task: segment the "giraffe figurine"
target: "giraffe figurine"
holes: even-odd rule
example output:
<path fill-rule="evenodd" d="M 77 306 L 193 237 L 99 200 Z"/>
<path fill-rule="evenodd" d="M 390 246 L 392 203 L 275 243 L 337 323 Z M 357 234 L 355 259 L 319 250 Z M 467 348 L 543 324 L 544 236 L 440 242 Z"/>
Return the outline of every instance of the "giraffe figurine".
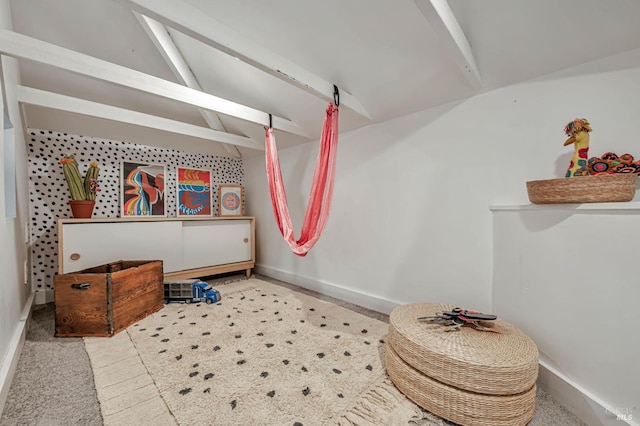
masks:
<path fill-rule="evenodd" d="M 577 118 L 566 125 L 564 131 L 568 138 L 564 143 L 564 146 L 574 144 L 574 152 L 571 158 L 571 162 L 566 172 L 565 176 L 566 178 L 589 175 L 588 164 L 589 134 L 592 130 L 587 119 L 577 119 Z"/>

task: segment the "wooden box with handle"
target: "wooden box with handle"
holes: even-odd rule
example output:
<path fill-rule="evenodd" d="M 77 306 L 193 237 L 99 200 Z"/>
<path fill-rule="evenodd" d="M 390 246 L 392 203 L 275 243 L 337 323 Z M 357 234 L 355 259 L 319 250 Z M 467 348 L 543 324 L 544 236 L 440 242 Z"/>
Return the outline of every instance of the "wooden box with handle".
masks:
<path fill-rule="evenodd" d="M 58 275 L 54 278 L 55 337 L 112 336 L 149 315 L 160 310 L 164 306 L 163 291 L 163 262 L 155 260 L 119 261 L 71 273 Z"/>

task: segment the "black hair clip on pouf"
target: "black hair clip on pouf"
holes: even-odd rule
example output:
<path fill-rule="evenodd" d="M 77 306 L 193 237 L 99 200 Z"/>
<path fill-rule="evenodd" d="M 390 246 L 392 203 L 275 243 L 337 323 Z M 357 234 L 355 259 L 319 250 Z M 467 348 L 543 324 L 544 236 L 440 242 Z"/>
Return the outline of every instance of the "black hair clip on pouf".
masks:
<path fill-rule="evenodd" d="M 486 314 L 476 311 L 469 310 L 456 307 L 449 311 L 436 312 L 435 315 L 429 316 L 418 317 L 417 320 L 426 320 L 430 322 L 442 324 L 446 326 L 443 330 L 447 332 L 459 330 L 462 326 L 467 325 L 473 326 L 476 329 L 482 331 L 499 332 L 483 321 L 492 321 L 497 319 L 497 316 L 492 314 Z"/>

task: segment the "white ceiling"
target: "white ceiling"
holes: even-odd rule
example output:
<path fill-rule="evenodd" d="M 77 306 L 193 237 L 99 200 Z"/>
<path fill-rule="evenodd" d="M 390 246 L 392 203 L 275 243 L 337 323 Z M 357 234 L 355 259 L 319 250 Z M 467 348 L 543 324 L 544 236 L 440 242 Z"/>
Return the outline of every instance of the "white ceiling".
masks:
<path fill-rule="evenodd" d="M 303 72 L 292 77 L 310 76 L 338 86 L 345 100 L 349 93 L 369 115 L 365 117 L 345 101 L 341 106 L 340 127 L 341 132 L 380 122 L 628 50 L 640 48 L 640 2 L 633 0 L 448 0 L 455 21 L 448 21 L 445 13 L 432 13 L 447 2 L 443 0 L 296 0 L 178 0 L 168 1 L 126 0 L 10 0 L 14 32 L 176 83 L 180 83 L 130 7 L 142 11 L 147 3 L 152 10 L 158 2 L 174 8 L 168 19 L 147 10 L 145 14 L 166 25 L 172 40 L 205 92 L 287 120 L 298 126 L 307 137 L 277 130 L 279 148 L 318 139 L 326 106 L 333 93 L 324 86 L 321 96 L 286 78 L 276 77 L 193 38 L 195 33 L 211 30 L 229 36 L 232 44 L 246 53 L 295 64 Z M 47 65 L 46 58 L 38 61 L 20 59 L 22 85 L 34 88 L 171 119 L 202 127 L 208 126 L 198 107 Z M 108 119 L 108 125 L 87 128 L 86 122 L 96 123 L 84 115 L 27 105 L 24 110 L 28 126 L 70 132 L 80 128 L 88 136 L 115 137 L 124 140 L 133 126 Z M 254 139 L 256 146 L 262 146 L 264 129 L 261 124 L 218 113 L 225 131 Z M 469 62 L 461 62 L 464 44 L 457 44 L 455 25 L 449 33 L 442 23 L 459 25 L 474 58 Z M 475 60 L 483 86 L 478 86 L 465 67 Z M 239 147 L 243 156 L 262 154 L 260 150 Z M 198 142 L 218 146 L 217 142 L 202 140 Z M 184 137 L 185 143 L 199 138 Z M 169 132 L 177 140 L 183 137 Z"/>

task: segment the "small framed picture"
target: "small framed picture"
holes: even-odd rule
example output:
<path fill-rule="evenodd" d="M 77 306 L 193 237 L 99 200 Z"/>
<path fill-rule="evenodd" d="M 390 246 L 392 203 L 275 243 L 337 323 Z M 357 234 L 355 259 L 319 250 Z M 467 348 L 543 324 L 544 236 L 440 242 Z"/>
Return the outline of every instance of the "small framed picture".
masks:
<path fill-rule="evenodd" d="M 212 174 L 211 170 L 177 167 L 177 189 L 176 193 L 177 203 L 177 217 L 192 216 L 213 216 L 212 199 Z"/>
<path fill-rule="evenodd" d="M 218 203 L 219 207 L 218 214 L 220 216 L 243 216 L 243 189 L 242 185 L 236 184 L 221 184 L 218 189 L 219 189 L 218 195 L 219 195 Z"/>
<path fill-rule="evenodd" d="M 165 187 L 166 167 L 162 165 L 121 161 L 120 195 L 121 217 L 159 216 L 166 216 L 165 201 Z"/>

